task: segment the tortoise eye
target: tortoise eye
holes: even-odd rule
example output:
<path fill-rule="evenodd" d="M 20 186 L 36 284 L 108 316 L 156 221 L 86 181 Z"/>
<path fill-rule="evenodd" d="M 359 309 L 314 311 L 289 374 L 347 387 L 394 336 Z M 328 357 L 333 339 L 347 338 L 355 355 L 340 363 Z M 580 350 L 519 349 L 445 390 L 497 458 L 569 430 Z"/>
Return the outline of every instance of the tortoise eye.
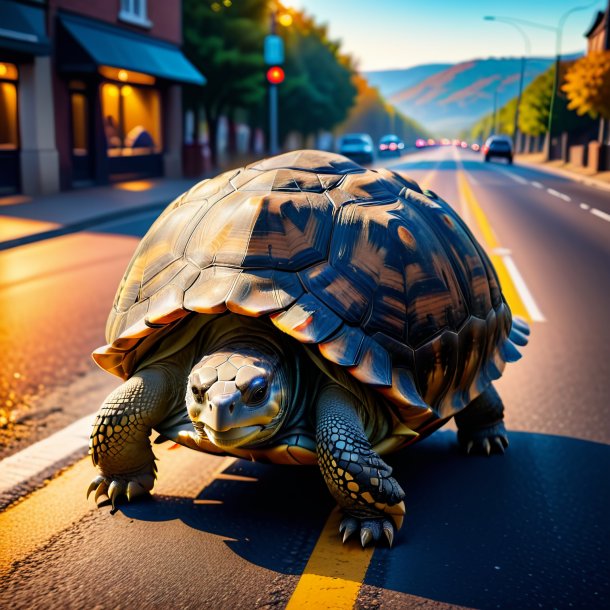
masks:
<path fill-rule="evenodd" d="M 252 389 L 250 393 L 250 402 L 255 403 L 261 402 L 265 398 L 267 394 L 267 383 L 260 379 Z"/>

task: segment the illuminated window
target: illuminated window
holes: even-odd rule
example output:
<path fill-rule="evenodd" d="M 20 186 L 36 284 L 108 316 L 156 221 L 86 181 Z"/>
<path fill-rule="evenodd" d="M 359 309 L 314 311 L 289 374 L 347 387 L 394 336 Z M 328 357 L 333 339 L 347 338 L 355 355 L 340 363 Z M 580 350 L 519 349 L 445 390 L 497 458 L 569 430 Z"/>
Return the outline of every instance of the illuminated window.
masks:
<path fill-rule="evenodd" d="M 73 154 L 76 156 L 84 156 L 88 154 L 88 135 L 87 131 L 88 119 L 87 97 L 82 93 L 78 92 L 71 92 L 70 97 L 72 116 L 72 138 Z"/>
<path fill-rule="evenodd" d="M 14 150 L 18 148 L 17 96 L 17 86 L 16 81 L 18 76 L 18 72 L 15 65 L 6 63 L 0 63 L 0 150 Z"/>
<path fill-rule="evenodd" d="M 121 0 L 120 6 L 119 19 L 128 22 L 147 27 L 149 27 L 153 24 L 149 21 L 147 14 L 147 0 Z"/>
<path fill-rule="evenodd" d="M 106 82 L 102 87 L 102 108 L 108 156 L 128 156 L 158 153 L 162 151 L 161 126 L 161 111 L 160 96 L 158 90 L 130 85 L 120 85 Z"/>

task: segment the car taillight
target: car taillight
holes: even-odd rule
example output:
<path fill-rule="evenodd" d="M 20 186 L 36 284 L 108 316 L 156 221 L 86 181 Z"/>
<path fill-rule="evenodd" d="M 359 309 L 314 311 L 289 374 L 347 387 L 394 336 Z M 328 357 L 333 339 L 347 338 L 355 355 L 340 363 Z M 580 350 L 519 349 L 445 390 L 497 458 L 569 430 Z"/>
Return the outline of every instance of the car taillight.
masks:
<path fill-rule="evenodd" d="M 385 144 L 380 144 L 379 146 L 380 150 L 385 150 L 389 147 Z"/>
<path fill-rule="evenodd" d="M 393 143 L 393 142 L 389 144 L 389 149 L 393 151 L 397 149 L 397 147 L 396 143 Z"/>

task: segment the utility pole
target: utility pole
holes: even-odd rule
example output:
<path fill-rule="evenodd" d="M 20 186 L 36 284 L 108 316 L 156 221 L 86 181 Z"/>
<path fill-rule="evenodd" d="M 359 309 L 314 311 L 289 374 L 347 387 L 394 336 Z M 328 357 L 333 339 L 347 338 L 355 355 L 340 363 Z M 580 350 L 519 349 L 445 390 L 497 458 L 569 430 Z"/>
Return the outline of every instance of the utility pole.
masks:
<path fill-rule="evenodd" d="M 483 20 L 492 21 L 497 21 L 509 25 L 517 30 L 524 40 L 525 52 L 521 59 L 519 85 L 517 103 L 514 116 L 513 136 L 513 140 L 516 152 L 522 152 L 517 149 L 519 130 L 518 126 L 519 122 L 520 107 L 521 103 L 527 57 L 531 56 L 531 43 L 529 38 L 521 27 L 509 19 L 492 16 L 485 16 Z"/>
<path fill-rule="evenodd" d="M 499 83 L 494 90 L 493 116 L 493 121 L 491 133 L 490 135 L 495 135 L 497 132 L 497 103 L 498 93 Z"/>
<path fill-rule="evenodd" d="M 610 120 L 600 116 L 599 142 L 601 146 L 610 145 Z M 603 50 L 610 51 L 610 0 L 608 0 L 605 15 L 605 28 L 603 46 Z"/>
<path fill-rule="evenodd" d="M 284 72 L 280 65 L 284 63 L 284 46 L 282 38 L 276 33 L 277 27 L 277 6 L 273 4 L 270 14 L 270 34 L 266 36 L 264 43 L 264 61 L 270 67 L 267 71 L 269 110 L 269 137 L 268 148 L 270 155 L 274 155 L 278 153 L 279 148 L 278 141 L 278 85 L 284 81 Z"/>

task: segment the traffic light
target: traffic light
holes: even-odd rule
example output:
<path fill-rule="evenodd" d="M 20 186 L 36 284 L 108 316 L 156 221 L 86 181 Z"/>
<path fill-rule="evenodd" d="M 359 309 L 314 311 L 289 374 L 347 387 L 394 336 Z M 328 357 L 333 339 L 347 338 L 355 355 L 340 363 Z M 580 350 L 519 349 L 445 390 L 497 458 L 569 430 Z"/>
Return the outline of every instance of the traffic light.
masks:
<path fill-rule="evenodd" d="M 284 70 L 279 66 L 271 66 L 267 72 L 267 79 L 270 84 L 276 85 L 280 84 L 284 81 L 285 75 Z"/>

